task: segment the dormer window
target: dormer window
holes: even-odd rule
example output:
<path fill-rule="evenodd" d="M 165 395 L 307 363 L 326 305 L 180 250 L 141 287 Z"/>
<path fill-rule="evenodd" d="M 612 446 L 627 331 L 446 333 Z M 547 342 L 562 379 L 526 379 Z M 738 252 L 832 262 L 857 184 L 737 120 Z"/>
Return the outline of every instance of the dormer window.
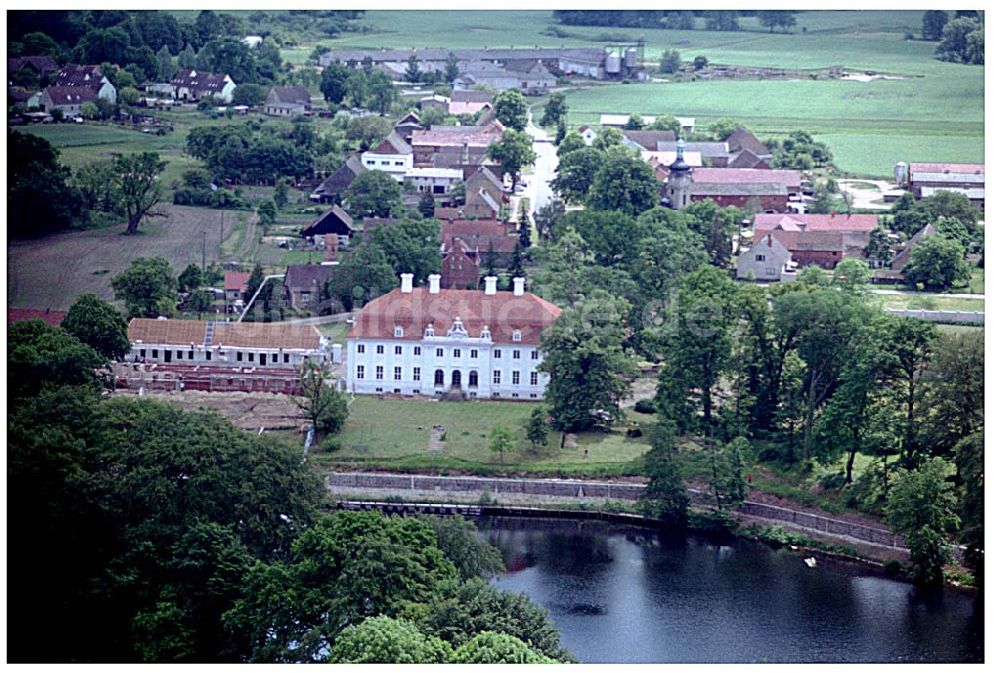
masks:
<path fill-rule="evenodd" d="M 483 326 L 480 336 L 481 339 L 487 340 L 491 339 L 491 332 L 487 326 Z"/>
<path fill-rule="evenodd" d="M 520 342 L 521 340 L 521 330 L 517 329 L 516 328 L 513 332 L 512 338 L 514 342 Z"/>
<path fill-rule="evenodd" d="M 467 337 L 468 333 L 463 324 L 460 317 L 456 316 L 451 327 L 448 332 L 448 337 Z"/>
<path fill-rule="evenodd" d="M 394 336 L 395 338 L 399 338 L 403 337 L 403 333 L 404 333 L 403 327 L 399 326 L 395 326 L 394 329 Z"/>
<path fill-rule="evenodd" d="M 424 331 L 424 337 L 434 337 L 434 329 L 432 324 L 428 324 Z"/>

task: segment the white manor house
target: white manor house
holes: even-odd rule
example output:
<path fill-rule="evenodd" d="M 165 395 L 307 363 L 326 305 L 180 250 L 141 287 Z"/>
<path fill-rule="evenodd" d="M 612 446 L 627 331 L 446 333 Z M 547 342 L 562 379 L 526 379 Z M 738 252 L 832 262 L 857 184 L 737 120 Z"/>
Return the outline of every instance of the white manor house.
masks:
<path fill-rule="evenodd" d="M 472 398 L 541 399 L 548 382 L 548 375 L 537 370 L 542 361 L 540 349 L 541 335 L 561 314 L 558 307 L 524 290 L 524 278 L 514 278 L 512 292 L 497 292 L 497 277 L 486 277 L 484 290 L 440 289 L 440 274 L 428 276 L 428 287 L 413 287 L 413 274 L 401 274 L 401 287 L 370 301 L 356 318 L 347 338 L 347 390 L 360 394 L 443 395 L 447 393 Z"/>

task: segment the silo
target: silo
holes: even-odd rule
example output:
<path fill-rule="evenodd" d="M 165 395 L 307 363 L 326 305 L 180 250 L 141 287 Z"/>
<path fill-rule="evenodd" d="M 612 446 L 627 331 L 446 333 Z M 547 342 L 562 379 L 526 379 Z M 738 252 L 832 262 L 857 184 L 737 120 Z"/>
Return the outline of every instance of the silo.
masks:
<path fill-rule="evenodd" d="M 907 181 L 907 175 L 908 171 L 906 162 L 900 161 L 895 165 L 894 174 L 895 179 L 898 185 L 904 185 Z"/>
<path fill-rule="evenodd" d="M 605 67 L 605 71 L 610 75 L 618 75 L 621 71 L 621 57 L 618 55 L 613 53 L 609 53 L 606 58 Z"/>
<path fill-rule="evenodd" d="M 635 48 L 631 47 L 625 51 L 624 59 L 624 63 L 627 69 L 632 70 L 636 69 L 637 63 L 637 52 Z"/>

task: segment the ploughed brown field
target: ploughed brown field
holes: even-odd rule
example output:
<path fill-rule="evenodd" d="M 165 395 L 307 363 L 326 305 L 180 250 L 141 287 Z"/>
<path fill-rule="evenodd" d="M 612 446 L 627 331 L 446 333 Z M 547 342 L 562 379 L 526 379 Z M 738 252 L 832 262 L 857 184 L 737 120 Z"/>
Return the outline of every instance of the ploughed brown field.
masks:
<path fill-rule="evenodd" d="M 220 261 L 220 224 L 223 220 L 222 211 L 162 204 L 159 208 L 167 217 L 153 217 L 144 222 L 137 236 L 124 236 L 125 225 L 92 230 L 63 233 L 34 240 L 10 241 L 8 248 L 8 305 L 12 307 L 68 309 L 81 294 L 93 293 L 108 301 L 114 300 L 110 279 L 126 268 L 133 258 L 143 256 L 162 256 L 170 262 L 175 274 L 179 274 L 189 263 L 202 264 L 203 232 L 207 264 Z M 221 235 L 223 240 L 231 235 L 241 213 L 225 212 Z"/>

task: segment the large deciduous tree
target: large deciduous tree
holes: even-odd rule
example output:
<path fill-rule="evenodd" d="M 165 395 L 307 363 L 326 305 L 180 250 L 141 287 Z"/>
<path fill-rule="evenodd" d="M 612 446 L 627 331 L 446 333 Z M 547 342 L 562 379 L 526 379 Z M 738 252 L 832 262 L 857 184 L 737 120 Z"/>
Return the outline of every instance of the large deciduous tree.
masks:
<path fill-rule="evenodd" d="M 546 103 L 543 116 L 541 122 L 541 126 L 553 126 L 563 121 L 568 113 L 568 107 L 566 100 L 565 93 L 558 92 L 552 94 Z"/>
<path fill-rule="evenodd" d="M 127 218 L 126 234 L 133 235 L 137 233 L 141 222 L 159 202 L 162 196 L 162 190 L 159 180 L 159 175 L 166 166 L 166 162 L 160 159 L 159 154 L 154 152 L 144 152 L 139 154 L 121 155 L 114 158 L 112 179 L 117 197 Z"/>
<path fill-rule="evenodd" d="M 661 413 L 681 431 L 687 431 L 698 425 L 705 436 L 712 436 L 714 427 L 713 410 L 717 404 L 715 390 L 723 373 L 727 368 L 732 346 L 731 336 L 733 283 L 726 273 L 708 265 L 704 265 L 683 280 L 669 321 L 666 326 L 667 334 L 663 340 L 667 348 L 657 390 L 657 402 Z"/>
<path fill-rule="evenodd" d="M 927 289 L 945 290 L 957 285 L 967 284 L 971 276 L 971 266 L 965 258 L 965 250 L 960 242 L 940 234 L 935 234 L 920 241 L 914 248 L 910 258 L 903 270 L 904 277 L 910 285 L 921 285 Z"/>
<path fill-rule="evenodd" d="M 507 128 L 523 132 L 527 125 L 528 119 L 528 105 L 523 95 L 518 89 L 507 89 L 496 94 L 493 101 L 493 108 L 498 120 Z"/>
<path fill-rule="evenodd" d="M 308 360 L 301 368 L 299 378 L 302 393 L 301 397 L 296 399 L 296 403 L 316 432 L 324 435 L 338 433 L 348 418 L 348 405 L 345 396 L 332 385 L 326 383 L 326 373 L 321 365 Z"/>
<path fill-rule="evenodd" d="M 379 171 L 368 171 L 355 179 L 348 188 L 345 195 L 346 207 L 351 216 L 357 219 L 361 219 L 365 217 L 390 217 L 402 208 L 402 190 L 398 182 L 385 172 Z"/>
<path fill-rule="evenodd" d="M 940 584 L 943 578 L 942 567 L 952 561 L 951 546 L 947 536 L 958 528 L 960 522 L 955 512 L 957 505 L 954 485 L 948 481 L 950 468 L 942 458 L 933 458 L 919 468 L 901 471 L 893 476 L 885 509 L 886 519 L 892 529 L 904 536 L 910 551 L 910 577 L 916 584 Z"/>
<path fill-rule="evenodd" d="M 8 231 L 12 237 L 38 237 L 70 226 L 81 207 L 76 191 L 67 183 L 71 175 L 69 169 L 59 163 L 59 152 L 46 140 L 35 135 L 8 130 Z"/>
<path fill-rule="evenodd" d="M 642 160 L 626 155 L 615 155 L 607 158 L 593 178 L 587 201 L 592 208 L 599 210 L 618 210 L 634 216 L 655 207 L 659 201 L 659 183 L 652 167 Z"/>
<path fill-rule="evenodd" d="M 652 430 L 650 439 L 651 447 L 644 457 L 644 471 L 648 481 L 640 496 L 640 501 L 646 512 L 670 526 L 684 528 L 687 524 L 690 499 L 678 465 L 675 432 L 672 424 L 660 421 Z"/>
<path fill-rule="evenodd" d="M 349 626 L 338 634 L 328 660 L 336 664 L 426 664 L 445 663 L 451 654 L 451 647 L 439 638 L 424 634 L 412 622 L 383 616 L 367 618 L 358 625 Z"/>
<path fill-rule="evenodd" d="M 545 395 L 554 425 L 558 430 L 572 432 L 604 427 L 621 418 L 619 403 L 631 388 L 630 379 L 635 370 L 632 356 L 623 350 L 625 335 L 624 315 L 627 309 L 624 300 L 613 297 L 605 292 L 596 291 L 589 299 L 563 312 L 543 338 L 541 347 L 546 357 L 538 369 L 551 376 Z"/>
<path fill-rule="evenodd" d="M 551 187 L 568 203 L 581 203 L 585 202 L 595 178 L 605 162 L 605 154 L 596 149 L 584 146 L 580 149 L 574 150 L 560 156 L 558 175 L 551 183 Z"/>
<path fill-rule="evenodd" d="M 130 351 L 130 344 L 127 334 L 127 326 L 123 317 L 116 308 L 93 294 L 84 294 L 72 305 L 60 326 L 68 332 L 93 348 L 106 358 L 113 360 L 122 358 Z"/>
<path fill-rule="evenodd" d="M 487 149 L 487 154 L 489 158 L 500 163 L 502 174 L 510 176 L 512 188 L 517 184 L 518 174 L 521 168 L 534 162 L 536 158 L 531 137 L 524 132 L 509 128 L 504 130 L 500 139 L 490 144 Z"/>
<path fill-rule="evenodd" d="M 130 266 L 110 280 L 117 300 L 124 301 L 128 318 L 138 317 L 153 318 L 163 315 L 168 316 L 172 314 L 177 301 L 175 277 L 168 261 L 161 257 L 137 257 L 130 262 Z"/>

